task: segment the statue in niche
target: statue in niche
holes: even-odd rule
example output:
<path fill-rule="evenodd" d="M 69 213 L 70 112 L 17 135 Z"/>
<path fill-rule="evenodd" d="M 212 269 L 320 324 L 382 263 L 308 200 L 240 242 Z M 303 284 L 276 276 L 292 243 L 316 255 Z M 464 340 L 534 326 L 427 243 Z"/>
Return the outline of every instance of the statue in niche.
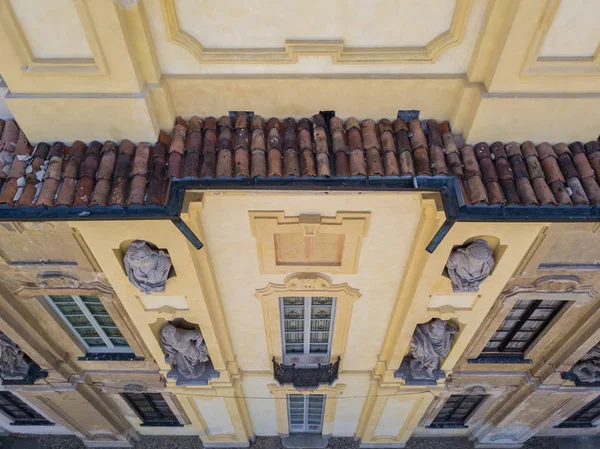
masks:
<path fill-rule="evenodd" d="M 572 371 L 577 377 L 580 382 L 587 383 L 600 381 L 600 343 L 599 343 L 591 349 L 587 354 L 582 357 L 578 363 L 573 366 Z"/>
<path fill-rule="evenodd" d="M 458 333 L 458 328 L 444 320 L 436 318 L 426 323 L 417 325 L 415 332 L 410 343 L 412 358 L 410 361 L 410 373 L 413 379 L 428 380 L 434 380 L 437 378 L 436 373 L 439 369 L 440 363 L 449 353 L 452 343 L 454 334 Z"/>
<path fill-rule="evenodd" d="M 166 324 L 161 331 L 161 341 L 163 350 L 166 353 L 165 362 L 173 367 L 184 379 L 196 379 L 202 377 L 205 371 L 209 359 L 206 345 L 199 329 L 189 330 L 178 328 L 171 324 Z"/>
<path fill-rule="evenodd" d="M 0 333 L 0 379 L 5 380 L 23 380 L 27 377 L 29 369 L 29 364 L 25 359 L 25 354 L 15 343 L 2 333 Z"/>
<path fill-rule="evenodd" d="M 170 257 L 165 251 L 152 249 L 147 242 L 140 240 L 135 240 L 130 245 L 124 258 L 124 262 L 129 281 L 136 287 L 144 293 L 149 294 L 155 292 L 164 292 L 169 272 L 171 268 L 171 262 Z"/>
<path fill-rule="evenodd" d="M 450 279 L 451 279 L 454 292 L 478 292 L 479 286 L 489 275 L 494 266 L 494 262 L 492 250 L 485 240 L 477 239 L 465 247 L 455 249 L 451 253 L 446 265 Z"/>

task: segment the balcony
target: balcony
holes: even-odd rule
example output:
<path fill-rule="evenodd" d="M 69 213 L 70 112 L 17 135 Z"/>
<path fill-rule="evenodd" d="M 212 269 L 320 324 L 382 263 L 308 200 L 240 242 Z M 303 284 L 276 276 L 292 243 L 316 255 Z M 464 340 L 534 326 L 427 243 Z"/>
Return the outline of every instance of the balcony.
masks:
<path fill-rule="evenodd" d="M 296 387 L 301 388 L 316 388 L 321 384 L 325 384 L 332 385 L 338 378 L 339 367 L 341 360 L 339 356 L 336 362 L 325 365 L 320 364 L 314 368 L 296 368 L 296 364 L 288 365 L 278 364 L 273 357 L 274 379 L 281 385 L 288 384 L 292 384 Z"/>

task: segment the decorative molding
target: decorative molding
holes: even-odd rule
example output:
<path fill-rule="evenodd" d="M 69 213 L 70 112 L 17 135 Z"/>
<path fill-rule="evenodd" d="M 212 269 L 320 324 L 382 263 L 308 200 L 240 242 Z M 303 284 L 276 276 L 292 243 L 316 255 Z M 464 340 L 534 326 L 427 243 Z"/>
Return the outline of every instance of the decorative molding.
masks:
<path fill-rule="evenodd" d="M 68 429 L 69 427 L 76 432 L 84 436 L 85 439 L 89 440 L 93 440 L 93 436 L 84 426 L 80 424 L 64 411 L 64 403 L 62 407 L 56 404 L 48 397 L 39 395 L 36 398 L 62 420 Z"/>
<path fill-rule="evenodd" d="M 191 409 L 196 419 L 202 430 L 200 435 L 203 443 L 217 444 L 219 443 L 225 446 L 225 443 L 237 442 L 241 441 L 235 433 L 216 434 L 212 434 L 208 425 L 198 408 L 194 397 L 188 396 L 186 398 Z"/>
<path fill-rule="evenodd" d="M 569 275 L 550 275 L 538 278 L 528 286 L 515 285 L 509 289 L 502 292 L 498 299 L 508 299 L 517 296 L 519 300 L 526 299 L 548 299 L 571 300 L 579 300 L 588 301 L 593 299 L 598 293 L 592 285 L 580 285 L 580 280 L 577 276 Z M 556 294 L 556 298 L 552 297 Z"/>
<path fill-rule="evenodd" d="M 86 36 L 93 58 L 36 58 L 26 39 L 22 29 L 17 19 L 11 4 L 11 0 L 0 0 L 0 24 L 6 32 L 10 44 L 19 61 L 22 73 L 26 75 L 49 76 L 89 76 L 108 75 L 107 67 L 91 13 L 85 0 L 73 0 L 80 21 Z"/>
<path fill-rule="evenodd" d="M 321 385 L 317 388 L 299 388 L 292 385 L 288 385 L 268 384 L 267 387 L 272 395 L 276 397 L 279 395 L 296 394 L 308 395 L 315 394 L 320 394 L 336 396 L 340 396 L 346 388 L 346 384 L 340 383 L 332 386 L 326 385 Z"/>
<path fill-rule="evenodd" d="M 250 48 L 234 49 L 205 48 L 196 38 L 181 29 L 177 15 L 175 0 L 161 0 L 162 9 L 167 32 L 168 39 L 186 49 L 202 63 L 259 63 L 293 64 L 297 63 L 298 56 L 331 56 L 333 64 L 348 64 L 433 63 L 448 49 L 461 43 L 463 39 L 473 0 L 457 0 L 451 23 L 450 29 L 442 33 L 422 47 L 380 47 L 366 48 L 346 47 L 342 40 L 286 40 L 284 48 L 262 49 L 254 49 Z"/>
<path fill-rule="evenodd" d="M 291 385 L 286 385 L 268 384 L 267 387 L 275 399 L 276 414 L 277 418 L 278 432 L 281 435 L 289 435 L 289 428 L 287 404 L 287 394 L 300 394 L 304 395 L 317 394 L 321 394 L 326 396 L 325 403 L 325 408 L 323 414 L 322 435 L 330 435 L 333 431 L 333 425 L 337 403 L 337 398 L 342 394 L 346 387 L 346 384 L 337 384 L 333 386 L 320 386 L 316 389 L 298 389 Z"/>
<path fill-rule="evenodd" d="M 100 282 L 81 282 L 76 276 L 60 271 L 47 271 L 37 273 L 37 274 L 32 282 L 17 282 L 12 291 L 17 295 L 25 293 L 32 294 L 62 294 L 59 292 L 67 291 L 71 294 L 87 293 L 89 290 L 101 294 L 106 294 L 111 295 L 115 292 L 110 287 Z"/>
<path fill-rule="evenodd" d="M 286 277 L 283 284 L 276 284 L 270 283 L 265 287 L 256 291 L 255 295 L 262 305 L 269 359 L 275 358 L 278 362 L 282 362 L 282 343 L 280 309 L 280 298 L 288 296 L 334 296 L 336 300 L 335 316 L 330 355 L 330 362 L 334 364 L 338 357 L 342 357 L 345 350 L 353 305 L 355 301 L 361 297 L 360 292 L 346 284 L 333 284 L 330 278 L 322 274 L 312 273 L 297 273 Z"/>
<path fill-rule="evenodd" d="M 539 56 L 541 49 L 552 24 L 562 0 L 546 0 L 546 3 L 541 18 L 534 35 L 529 45 L 527 53 L 522 70 L 522 75 L 596 75 L 600 74 L 600 44 L 597 48 L 592 56 L 572 57 L 543 57 Z"/>
<path fill-rule="evenodd" d="M 264 297 L 276 294 L 285 293 L 289 293 L 289 296 L 295 296 L 295 293 L 313 293 L 327 290 L 328 293 L 336 293 L 340 292 L 360 299 L 361 295 L 358 290 L 351 287 L 346 283 L 342 284 L 333 284 L 331 279 L 327 276 L 322 274 L 302 273 L 297 273 L 286 277 L 283 284 L 276 284 L 270 283 L 264 288 L 256 291 L 256 295 L 261 301 Z"/>
<path fill-rule="evenodd" d="M 249 216 L 252 235 L 256 240 L 260 271 L 264 274 L 287 273 L 297 271 L 313 272 L 318 271 L 345 274 L 357 273 L 363 239 L 367 234 L 370 217 L 370 212 L 338 212 L 335 217 L 324 217 L 317 214 L 302 214 L 298 216 L 287 217 L 283 211 L 250 211 Z"/>

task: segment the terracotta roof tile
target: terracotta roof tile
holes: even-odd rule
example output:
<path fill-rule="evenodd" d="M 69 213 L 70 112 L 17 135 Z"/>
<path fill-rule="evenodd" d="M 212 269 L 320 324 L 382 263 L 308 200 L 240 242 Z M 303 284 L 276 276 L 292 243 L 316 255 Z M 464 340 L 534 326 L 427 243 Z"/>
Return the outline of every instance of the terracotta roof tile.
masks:
<path fill-rule="evenodd" d="M 350 154 L 350 176 L 367 176 L 367 170 L 360 127 L 358 120 L 352 117 L 345 121 L 345 126 Z"/>
<path fill-rule="evenodd" d="M 381 143 L 383 154 L 383 163 L 385 176 L 399 176 L 400 172 L 398 163 L 397 150 L 394 140 L 394 137 L 392 123 L 386 119 L 380 120 L 378 125 L 381 138 Z"/>
<path fill-rule="evenodd" d="M 213 177 L 216 169 L 217 147 L 216 148 L 217 138 L 216 130 L 217 128 L 217 123 L 215 117 L 209 117 L 205 119 L 204 126 L 203 151 L 203 161 L 200 176 L 203 177 Z"/>
<path fill-rule="evenodd" d="M 150 153 L 150 145 L 146 143 L 141 143 L 137 145 L 135 153 L 131 175 L 131 183 L 128 196 L 127 205 L 143 205 L 146 191 L 146 186 Z"/>
<path fill-rule="evenodd" d="M 280 121 L 276 118 L 270 118 L 267 123 L 267 147 L 268 169 L 268 176 L 282 176 L 282 150 L 281 127 Z"/>
<path fill-rule="evenodd" d="M 361 124 L 361 128 L 364 148 L 366 152 L 367 172 L 369 176 L 384 176 L 384 171 L 381 156 L 381 145 L 379 141 L 375 127 L 375 122 L 371 120 L 364 120 Z"/>
<path fill-rule="evenodd" d="M 53 144 L 39 143 L 33 152 L 25 135 L 13 120 L 0 123 L 0 204 L 19 207 L 68 207 L 165 205 L 171 178 L 268 177 L 308 178 L 312 177 L 385 176 L 458 176 L 466 201 L 475 204 L 502 205 L 600 205 L 600 145 L 599 141 L 565 143 L 499 142 L 464 145 L 461 135 L 453 135 L 447 122 L 411 120 L 407 123 L 398 117 L 395 121 L 332 117 L 327 121 L 321 113 L 308 118 L 265 119 L 238 111 L 231 117 L 191 117 L 189 121 L 178 118 L 171 132 L 161 132 L 157 144 L 129 142 L 74 142 L 70 148 L 59 142 Z"/>
<path fill-rule="evenodd" d="M 263 177 L 267 176 L 266 149 L 264 127 L 264 121 L 261 116 L 255 115 L 252 120 L 251 124 L 252 138 L 250 147 L 251 151 L 251 177 Z"/>
<path fill-rule="evenodd" d="M 283 176 L 288 177 L 299 177 L 300 173 L 296 127 L 296 121 L 290 117 L 283 120 L 283 141 L 284 167 Z"/>
<path fill-rule="evenodd" d="M 150 174 L 146 204 L 153 205 L 158 205 L 162 204 L 163 199 L 166 186 L 166 145 L 159 141 L 153 148 L 151 153 Z"/>
<path fill-rule="evenodd" d="M 185 144 L 185 152 L 182 177 L 198 177 L 201 164 L 202 144 L 202 130 L 204 125 L 203 121 L 200 117 L 194 116 L 189 122 L 189 126 L 186 137 Z"/>
<path fill-rule="evenodd" d="M 297 123 L 298 142 L 298 146 L 300 154 L 300 175 L 303 177 L 313 177 L 317 176 L 317 169 L 315 165 L 315 161 L 313 155 L 312 132 L 312 124 L 308 119 L 304 118 Z"/>
<path fill-rule="evenodd" d="M 339 117 L 331 117 L 329 125 L 331 135 L 332 145 L 332 149 L 334 153 L 335 165 L 335 176 L 346 177 L 350 175 L 349 154 L 343 122 Z"/>
<path fill-rule="evenodd" d="M 249 147 L 250 149 L 249 134 L 249 125 L 247 115 L 245 112 L 237 112 L 234 127 L 235 128 L 234 141 L 234 177 L 248 177 L 250 174 Z"/>

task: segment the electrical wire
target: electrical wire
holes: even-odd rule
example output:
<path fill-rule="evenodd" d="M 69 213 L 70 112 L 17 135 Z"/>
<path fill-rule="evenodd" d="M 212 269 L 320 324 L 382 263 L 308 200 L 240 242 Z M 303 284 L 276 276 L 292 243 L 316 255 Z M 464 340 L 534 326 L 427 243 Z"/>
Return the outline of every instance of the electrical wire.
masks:
<path fill-rule="evenodd" d="M 267 400 L 287 400 L 287 397 L 280 398 L 273 396 L 245 396 L 211 395 L 194 393 L 165 391 L 180 396 L 206 397 L 211 398 L 238 399 Z M 397 393 L 382 395 L 345 396 L 341 395 L 336 397 L 337 400 L 346 399 L 359 399 L 376 398 L 402 396 L 426 393 L 431 391 L 427 390 L 422 390 L 420 391 L 415 391 Z M 159 392 L 160 390 L 144 388 L 126 390 L 120 387 L 109 386 L 99 383 L 94 383 L 93 386 L 101 388 L 105 391 L 110 389 L 115 390 L 115 393 L 136 393 Z M 322 394 L 316 389 L 314 394 Z"/>

